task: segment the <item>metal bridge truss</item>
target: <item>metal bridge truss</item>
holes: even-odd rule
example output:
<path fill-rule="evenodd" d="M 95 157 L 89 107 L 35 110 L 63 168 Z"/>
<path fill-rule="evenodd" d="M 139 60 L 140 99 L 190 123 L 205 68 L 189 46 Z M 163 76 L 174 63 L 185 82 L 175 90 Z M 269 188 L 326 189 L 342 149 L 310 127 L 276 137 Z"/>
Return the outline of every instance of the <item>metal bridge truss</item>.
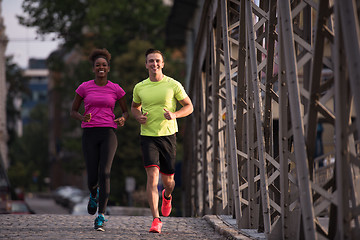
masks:
<path fill-rule="evenodd" d="M 232 215 L 241 229 L 257 229 L 264 232 L 269 239 L 355 239 L 360 236 L 359 216 L 360 212 L 359 136 L 360 122 L 356 117 L 360 112 L 360 60 L 359 1 L 343 0 L 339 1 L 283 0 L 209 0 L 204 3 L 200 27 L 196 43 L 190 82 L 190 95 L 195 106 L 195 110 L 187 125 L 187 137 L 185 145 L 185 171 L 188 176 L 185 180 L 187 215 L 200 216 L 207 214 Z M 315 158 L 316 130 L 319 122 L 326 124 L 327 128 L 334 132 L 332 150 Z M 324 167 L 318 167 L 320 161 L 328 162 Z"/>

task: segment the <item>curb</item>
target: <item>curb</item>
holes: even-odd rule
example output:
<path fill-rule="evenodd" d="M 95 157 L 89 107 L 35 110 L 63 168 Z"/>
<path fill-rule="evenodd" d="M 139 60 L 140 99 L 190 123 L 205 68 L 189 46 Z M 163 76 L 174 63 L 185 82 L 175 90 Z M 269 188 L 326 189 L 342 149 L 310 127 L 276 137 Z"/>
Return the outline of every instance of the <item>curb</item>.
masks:
<path fill-rule="evenodd" d="M 214 227 L 215 230 L 222 235 L 226 237 L 226 239 L 230 240 L 253 240 L 250 237 L 240 233 L 235 229 L 234 228 L 227 225 L 219 216 L 215 215 L 205 215 L 203 218 Z"/>

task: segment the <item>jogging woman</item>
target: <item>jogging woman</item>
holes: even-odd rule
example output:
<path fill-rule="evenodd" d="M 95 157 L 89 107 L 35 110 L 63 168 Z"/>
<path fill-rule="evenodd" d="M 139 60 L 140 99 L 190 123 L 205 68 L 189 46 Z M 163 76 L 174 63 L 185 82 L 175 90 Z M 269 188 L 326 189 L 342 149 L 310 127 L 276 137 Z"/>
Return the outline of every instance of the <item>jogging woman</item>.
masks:
<path fill-rule="evenodd" d="M 99 231 L 104 231 L 104 222 L 106 221 L 104 216 L 110 192 L 110 174 L 112 163 L 117 147 L 117 138 L 115 132 L 118 126 L 122 128 L 129 116 L 125 98 L 125 92 L 119 85 L 108 80 L 107 76 L 110 70 L 110 64 L 111 54 L 105 49 L 96 49 L 90 54 L 89 59 L 92 64 L 92 68 L 95 75 L 95 79 L 84 82 L 76 89 L 71 111 L 71 117 L 81 121 L 81 127 L 83 128 L 82 143 L 83 152 L 86 164 L 88 184 L 88 188 L 90 192 L 90 196 L 88 204 L 88 213 L 94 215 L 98 210 L 98 215 L 95 220 L 94 224 L 94 228 Z M 114 108 L 117 101 L 122 111 L 122 115 L 115 119 Z M 85 110 L 83 114 L 79 113 L 79 109 L 83 101 Z"/>

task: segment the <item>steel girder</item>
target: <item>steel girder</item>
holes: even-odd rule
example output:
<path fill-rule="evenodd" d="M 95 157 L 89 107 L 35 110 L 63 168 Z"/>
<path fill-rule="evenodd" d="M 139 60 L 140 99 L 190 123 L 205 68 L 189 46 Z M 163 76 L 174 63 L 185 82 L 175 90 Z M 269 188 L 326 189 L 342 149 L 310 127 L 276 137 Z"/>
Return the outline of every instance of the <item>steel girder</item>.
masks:
<path fill-rule="evenodd" d="M 359 136 L 360 122 L 356 117 L 360 112 L 360 45 L 358 8 L 355 1 L 307 0 L 284 1 L 268 0 L 253 1 L 249 0 L 205 0 L 194 56 L 190 82 L 190 94 L 195 106 L 193 117 L 188 119 L 186 149 L 185 168 L 187 175 L 185 186 L 187 215 L 224 214 L 233 215 L 240 229 L 250 228 L 265 232 L 268 239 L 316 239 L 320 237 L 327 239 L 354 239 L 360 235 L 359 216 L 360 212 L 359 157 Z M 315 157 L 317 123 L 325 123 L 327 129 L 334 132 L 334 141 L 330 141 L 328 149 L 319 156 Z M 319 162 L 328 162 L 327 166 L 319 167 Z"/>

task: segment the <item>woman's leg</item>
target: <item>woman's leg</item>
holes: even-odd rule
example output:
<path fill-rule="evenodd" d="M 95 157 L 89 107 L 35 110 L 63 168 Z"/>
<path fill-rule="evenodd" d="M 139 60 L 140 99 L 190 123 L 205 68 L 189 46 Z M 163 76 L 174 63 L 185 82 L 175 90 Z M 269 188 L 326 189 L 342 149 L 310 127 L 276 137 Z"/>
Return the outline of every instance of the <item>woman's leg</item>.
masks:
<path fill-rule="evenodd" d="M 112 163 L 116 152 L 117 146 L 117 138 L 114 129 L 110 128 L 106 128 L 101 145 L 100 150 L 99 178 L 99 207 L 98 214 L 105 213 L 105 212 L 110 192 L 110 176 Z"/>
<path fill-rule="evenodd" d="M 87 180 L 88 188 L 92 196 L 96 196 L 98 183 L 98 175 L 99 155 L 98 140 L 96 132 L 94 132 L 94 129 L 84 129 L 83 132 L 82 143 L 82 147 L 86 165 L 87 173 Z"/>

